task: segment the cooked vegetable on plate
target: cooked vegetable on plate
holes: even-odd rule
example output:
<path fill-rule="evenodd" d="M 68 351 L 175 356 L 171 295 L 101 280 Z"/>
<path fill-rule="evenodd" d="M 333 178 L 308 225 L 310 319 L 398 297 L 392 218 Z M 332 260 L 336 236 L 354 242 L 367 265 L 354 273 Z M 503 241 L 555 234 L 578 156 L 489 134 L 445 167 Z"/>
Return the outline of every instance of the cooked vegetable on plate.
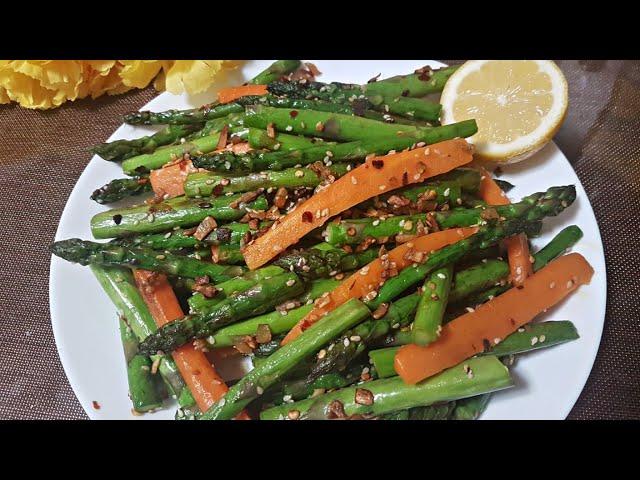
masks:
<path fill-rule="evenodd" d="M 521 160 L 540 147 L 563 120 L 562 76 L 551 62 L 487 62 L 432 70 L 427 66 L 409 74 L 385 79 L 372 78 L 366 85 L 319 82 L 317 66 L 295 60 L 280 60 L 245 84 L 221 89 L 216 102 L 195 109 L 127 113 L 125 123 L 163 126 L 157 133 L 130 140 L 118 140 L 93 147 L 92 151 L 107 161 L 122 162 L 123 176 L 97 189 L 91 198 L 102 205 L 123 202 L 90 218 L 91 233 L 99 242 L 74 238 L 53 243 L 52 253 L 71 262 L 89 266 L 118 311 L 132 410 L 137 415 L 167 407 L 167 397 L 177 400 L 176 419 L 216 420 L 233 419 L 293 420 L 316 419 L 478 419 L 495 391 L 513 387 L 513 356 L 575 340 L 579 334 L 570 320 L 531 322 L 592 279 L 594 271 L 579 253 L 564 254 L 583 236 L 579 226 L 568 225 L 543 248 L 536 251 L 528 240 L 540 234 L 545 218 L 563 215 L 577 199 L 574 185 L 553 185 L 520 198 L 506 197 L 513 185 L 494 176 L 475 154 L 505 161 Z M 522 90 L 502 98 L 491 81 L 496 71 L 507 72 L 512 82 L 538 89 L 535 98 Z M 523 98 L 541 102 L 537 119 L 517 117 L 512 106 Z M 231 377 L 218 374 L 221 362 L 251 361 L 243 374 Z M 440 104 L 433 98 L 444 89 Z"/>

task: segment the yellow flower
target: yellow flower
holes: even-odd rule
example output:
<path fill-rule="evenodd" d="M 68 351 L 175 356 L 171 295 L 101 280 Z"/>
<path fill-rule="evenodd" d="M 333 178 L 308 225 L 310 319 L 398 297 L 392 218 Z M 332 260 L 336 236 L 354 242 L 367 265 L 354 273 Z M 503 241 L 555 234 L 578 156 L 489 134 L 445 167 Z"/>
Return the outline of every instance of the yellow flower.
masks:
<path fill-rule="evenodd" d="M 0 60 L 0 104 L 14 101 L 27 108 L 38 109 L 54 108 L 69 100 L 81 99 L 90 96 L 94 99 L 104 94 L 115 95 L 137 88 L 144 88 L 152 82 L 157 90 L 164 90 L 165 86 L 171 93 L 200 93 L 210 87 L 222 69 L 236 68 L 240 62 L 216 60 Z"/>
<path fill-rule="evenodd" d="M 223 61 L 217 60 L 176 60 L 174 64 L 168 69 L 165 68 L 166 80 L 166 90 L 174 94 L 179 94 L 185 91 L 192 94 L 203 92 L 212 84 L 214 79 L 222 67 Z"/>

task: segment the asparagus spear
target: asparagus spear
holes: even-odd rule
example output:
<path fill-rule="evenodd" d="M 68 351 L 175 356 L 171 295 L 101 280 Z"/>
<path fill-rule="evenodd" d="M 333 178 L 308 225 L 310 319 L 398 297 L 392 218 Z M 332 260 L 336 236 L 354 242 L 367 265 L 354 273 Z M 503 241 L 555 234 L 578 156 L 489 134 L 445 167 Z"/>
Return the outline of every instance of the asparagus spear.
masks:
<path fill-rule="evenodd" d="M 297 70 L 301 65 L 301 60 L 278 60 L 272 64 L 248 82 L 252 84 L 265 85 L 278 80 L 283 77 Z"/>
<path fill-rule="evenodd" d="M 162 398 L 160 386 L 157 382 L 157 377 L 154 377 L 151 371 L 152 363 L 149 357 L 137 354 L 138 346 L 138 341 L 123 316 L 120 316 L 119 321 L 120 334 L 124 349 L 129 389 L 129 396 L 132 402 L 134 411 L 143 413 L 162 407 Z"/>
<path fill-rule="evenodd" d="M 481 263 L 456 273 L 454 277 L 454 284 L 449 299 L 450 303 L 460 303 L 464 301 L 468 305 L 474 305 L 484 302 L 491 295 L 495 296 L 503 291 L 505 287 L 494 287 L 494 285 L 507 277 L 509 272 L 508 262 L 492 259 L 488 259 Z M 533 255 L 534 261 L 533 270 L 537 271 L 576 243 L 582 236 L 582 232 L 577 226 L 573 225 L 562 230 L 542 249 Z M 490 291 L 483 292 L 481 297 L 469 297 L 475 293 L 483 291 L 488 288 Z"/>
<path fill-rule="evenodd" d="M 306 303 L 310 300 L 314 300 L 319 297 L 323 294 L 332 290 L 337 287 L 340 283 L 340 281 L 329 278 L 320 278 L 307 283 L 307 289 L 303 295 L 297 299 L 302 303 Z"/>
<path fill-rule="evenodd" d="M 154 353 L 159 350 L 167 352 L 195 339 L 208 337 L 224 326 L 237 321 L 269 311 L 279 304 L 302 293 L 304 286 L 302 281 L 292 272 L 287 272 L 261 281 L 244 291 L 232 294 L 209 309 L 197 314 L 188 315 L 180 319 L 166 324 L 144 340 L 140 346 L 140 352 L 145 353 Z"/>
<path fill-rule="evenodd" d="M 196 293 L 189 298 L 188 302 L 192 313 L 198 313 L 202 311 L 207 310 L 217 304 L 223 299 L 231 295 L 243 292 L 260 282 L 268 279 L 274 276 L 284 273 L 283 269 L 274 265 L 269 265 L 256 270 L 247 272 L 242 275 L 215 285 L 217 293 L 213 298 L 207 298 L 200 293 Z"/>
<path fill-rule="evenodd" d="M 552 187 L 537 199 L 532 207 L 525 211 L 524 218 L 517 218 L 500 222 L 493 225 L 489 224 L 480 226 L 477 233 L 452 245 L 443 248 L 430 255 L 425 262 L 415 267 L 408 267 L 401 271 L 398 276 L 388 279 L 378 292 L 377 297 L 367 304 L 372 308 L 377 308 L 380 304 L 390 301 L 405 290 L 421 281 L 427 274 L 433 270 L 458 261 L 467 253 L 473 250 L 486 248 L 505 238 L 526 231 L 529 225 L 534 222 L 538 222 L 545 217 L 557 215 L 574 202 L 575 198 L 575 186 L 566 186 L 564 187 Z"/>
<path fill-rule="evenodd" d="M 187 142 L 181 144 L 159 148 L 153 152 L 131 157 L 122 162 L 122 167 L 125 174 L 130 175 L 145 173 L 158 168 L 187 154 L 200 154 L 212 151 L 216 149 L 220 138 L 220 132 L 213 131 L 208 135 L 194 138 Z M 248 134 L 247 130 L 238 126 L 232 126 L 228 131 L 238 137 L 243 138 Z"/>
<path fill-rule="evenodd" d="M 478 355 L 483 356 L 504 356 L 523 353 L 568 342 L 579 338 L 577 331 L 572 323 L 568 321 L 550 321 L 530 324 L 520 330 L 522 331 L 514 332 L 497 345 Z M 396 337 L 397 346 L 369 351 L 369 357 L 379 377 L 384 378 L 397 375 L 394 366 L 394 358 L 401 345 L 411 343 L 411 336 L 404 335 Z"/>
<path fill-rule="evenodd" d="M 212 245 L 240 245 L 243 238 L 247 233 L 255 233 L 258 231 L 251 229 L 247 223 L 232 222 L 224 224 L 216 228 L 201 241 L 194 237 L 192 233 L 192 229 L 174 229 L 165 233 L 155 233 L 124 237 L 115 239 L 110 242 L 117 244 L 117 245 L 146 247 L 157 250 L 175 250 L 185 248 L 197 248 L 206 247 Z M 273 222 L 267 221 L 259 223 L 259 229 L 270 226 Z"/>
<path fill-rule="evenodd" d="M 111 210 L 94 215 L 91 220 L 91 229 L 95 238 L 99 239 L 128 236 L 132 234 L 162 232 L 177 227 L 187 227 L 196 225 L 209 216 L 217 220 L 229 221 L 241 218 L 249 208 L 255 210 L 264 210 L 268 207 L 266 199 L 262 196 L 248 202 L 243 201 L 243 194 L 230 195 L 204 200 L 177 197 L 152 205 L 143 205 L 127 208 Z"/>
<path fill-rule="evenodd" d="M 330 341 L 342 332 L 364 320 L 370 313 L 366 306 L 356 299 L 352 299 L 328 314 L 322 321 L 315 324 L 293 341 L 278 350 L 245 376 L 236 384 L 230 388 L 225 397 L 212 406 L 200 419 L 206 420 L 222 420 L 232 418 L 252 401 L 259 397 L 264 391 L 293 369 L 297 363 L 317 351 L 324 344 Z"/>
<path fill-rule="evenodd" d="M 398 377 L 371 381 L 364 384 L 342 389 L 313 398 L 268 409 L 262 412 L 260 418 L 264 420 L 289 419 L 328 419 L 356 415 L 380 415 L 395 411 L 465 398 L 510 387 L 513 382 L 506 367 L 494 356 L 470 359 L 464 363 L 474 372 L 471 379 L 461 364 L 415 385 L 407 385 Z"/>
<path fill-rule="evenodd" d="M 253 173 L 243 176 L 234 176 L 218 174 L 211 172 L 200 172 L 189 174 L 184 183 L 185 194 L 190 197 L 200 197 L 223 193 L 252 191 L 262 188 L 266 189 L 283 187 L 287 188 L 306 187 L 317 187 L 323 180 L 320 174 L 309 168 L 290 168 L 280 171 L 266 171 L 258 173 Z M 339 178 L 352 168 L 349 164 L 337 163 L 327 168 L 335 178 Z"/>
<path fill-rule="evenodd" d="M 455 420 L 475 420 L 483 413 L 491 397 L 490 393 L 485 394 L 460 400 L 456 404 L 451 414 L 451 418 Z"/>
<path fill-rule="evenodd" d="M 286 133 L 276 133 L 274 138 L 271 137 L 266 130 L 253 128 L 248 128 L 247 139 L 250 147 L 257 150 L 262 149 L 286 151 L 293 151 L 318 145 L 326 142 L 322 139 L 318 138 L 308 138 L 303 136 L 284 134 Z"/>
<path fill-rule="evenodd" d="M 414 142 L 424 142 L 429 144 L 457 137 L 467 137 L 477 132 L 477 126 L 474 120 L 469 120 L 439 127 L 418 127 L 410 125 L 403 125 L 391 124 L 365 118 L 334 113 L 321 112 L 312 110 L 300 110 L 294 119 L 290 115 L 290 110 L 257 105 L 246 108 L 245 125 L 256 128 L 265 128 L 272 123 L 277 130 L 312 136 L 316 136 L 341 141 L 349 141 L 370 139 L 382 137 L 395 137 L 400 136 L 410 139 Z"/>
<path fill-rule="evenodd" d="M 390 332 L 409 325 L 413 319 L 413 315 L 420 299 L 416 293 L 402 298 L 392 303 L 385 314 L 379 319 L 367 320 L 346 332 L 319 352 L 318 356 L 307 377 L 307 382 L 311 382 L 323 375 L 333 372 L 341 371 L 369 347 L 375 344 Z"/>
<path fill-rule="evenodd" d="M 98 155 L 105 160 L 112 161 L 119 161 L 139 155 L 154 152 L 158 147 L 172 144 L 178 142 L 182 138 L 202 129 L 204 125 L 203 123 L 195 123 L 188 125 L 170 125 L 150 136 L 145 136 L 137 139 L 129 140 L 118 140 L 97 145 L 90 149 L 91 152 Z"/>
<path fill-rule="evenodd" d="M 562 230 L 543 248 L 534 255 L 535 261 L 533 267 L 534 271 L 536 271 L 543 267 L 548 263 L 565 252 L 569 248 L 579 241 L 582 237 L 583 233 L 579 227 L 575 225 L 571 225 Z"/>
<path fill-rule="evenodd" d="M 486 261 L 455 273 L 453 284 L 449 297 L 450 303 L 457 303 L 468 297 L 472 294 L 485 289 L 493 287 L 498 282 L 508 276 L 509 272 L 509 264 L 505 261 L 490 259 Z"/>
<path fill-rule="evenodd" d="M 411 147 L 415 142 L 413 138 L 399 137 L 387 137 L 367 139 L 345 143 L 336 143 L 326 142 L 290 151 L 262 152 L 250 152 L 246 154 L 238 155 L 228 152 L 211 154 L 192 158 L 194 165 L 201 168 L 233 172 L 245 172 L 267 170 L 279 170 L 300 165 L 305 165 L 318 161 L 342 161 L 361 160 L 370 154 L 386 154 L 392 150 L 400 150 Z M 477 191 L 480 180 L 480 175 L 476 170 L 468 169 L 457 169 L 461 171 L 440 176 L 444 179 L 450 179 L 451 184 L 469 187 L 471 191 Z M 415 190 L 419 187 L 411 187 L 402 191 L 421 193 L 425 190 Z"/>
<path fill-rule="evenodd" d="M 420 345 L 425 345 L 434 341 L 438 338 L 444 314 L 448 300 L 453 274 L 453 266 L 450 265 L 433 271 L 424 284 L 412 329 L 412 333 L 413 343 Z"/>
<path fill-rule="evenodd" d="M 383 96 L 396 97 L 422 97 L 429 94 L 442 91 L 449 77 L 457 70 L 457 66 L 439 68 L 432 71 L 429 67 L 425 67 L 422 71 L 408 75 L 395 77 L 367 84 L 367 94 L 378 94 Z"/>
<path fill-rule="evenodd" d="M 120 315 L 127 319 L 127 323 L 139 342 L 158 329 L 155 322 L 136 286 L 131 272 L 127 269 L 116 267 L 104 267 L 92 264 L 91 269 L 103 289 L 115 306 Z M 168 389 L 177 400 L 180 406 L 185 407 L 193 406 L 195 402 L 192 396 L 171 356 L 161 355 L 152 357 L 154 361 L 158 360 L 160 362 L 158 370 Z"/>
<path fill-rule="evenodd" d="M 106 266 L 126 266 L 161 272 L 171 275 L 193 278 L 207 276 L 215 282 L 221 282 L 242 274 L 244 269 L 238 266 L 217 265 L 212 263 L 200 261 L 193 258 L 142 248 L 125 247 L 108 243 L 100 243 L 80 240 L 75 238 L 56 242 L 51 247 L 52 253 L 68 261 L 85 265 L 96 264 Z"/>
<path fill-rule="evenodd" d="M 139 195 L 151 191 L 151 184 L 147 176 L 137 176 L 130 178 L 114 179 L 107 184 L 94 191 L 90 198 L 100 204 L 106 204 L 115 202 L 123 199 L 127 197 Z"/>
<path fill-rule="evenodd" d="M 206 250 L 210 255 L 213 262 L 217 264 L 238 265 L 244 264 L 244 258 L 239 245 L 213 245 L 210 249 Z"/>
<path fill-rule="evenodd" d="M 311 248 L 306 250 L 293 252 L 281 257 L 274 262 L 274 264 L 295 272 L 302 277 L 306 279 L 315 279 L 325 277 L 329 277 L 339 273 L 359 268 L 374 260 L 378 255 L 377 249 L 369 249 L 362 252 L 349 254 L 340 249 L 322 250 L 315 248 Z"/>
<path fill-rule="evenodd" d="M 339 223 L 329 223 L 325 230 L 325 237 L 327 242 L 334 245 L 358 244 L 367 238 L 382 239 L 399 234 L 416 234 L 420 222 L 424 225 L 429 223 L 427 218 L 431 218 L 443 229 L 457 227 L 471 226 L 486 223 L 487 219 L 496 218 L 513 219 L 520 218 L 532 221 L 537 213 L 537 209 L 532 213 L 533 217 L 529 218 L 529 213 L 537 204 L 545 204 L 562 207 L 563 202 L 569 204 L 575 200 L 575 189 L 572 185 L 563 187 L 551 187 L 545 192 L 538 192 L 522 198 L 520 202 L 504 205 L 481 208 L 461 209 L 455 209 L 443 212 L 439 211 L 422 214 L 403 216 L 395 216 L 382 219 L 369 218 L 343 221 Z M 434 190 L 439 191 L 435 185 Z"/>

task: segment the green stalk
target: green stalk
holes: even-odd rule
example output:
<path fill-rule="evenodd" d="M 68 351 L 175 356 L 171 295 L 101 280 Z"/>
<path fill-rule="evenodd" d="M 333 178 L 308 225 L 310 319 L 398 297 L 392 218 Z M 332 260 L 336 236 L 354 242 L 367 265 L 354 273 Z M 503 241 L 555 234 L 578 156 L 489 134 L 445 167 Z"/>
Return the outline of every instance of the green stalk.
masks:
<path fill-rule="evenodd" d="M 68 261 L 85 265 L 96 264 L 104 266 L 125 266 L 166 273 L 170 275 L 192 278 L 207 276 L 214 282 L 221 282 L 242 274 L 244 269 L 238 266 L 217 265 L 209 262 L 200 261 L 193 258 L 167 253 L 160 253 L 149 249 L 124 247 L 108 243 L 100 243 L 75 239 L 70 239 L 56 242 L 51 247 L 52 253 Z"/>
<path fill-rule="evenodd" d="M 169 352 L 190 341 L 200 338 L 205 338 L 213 334 L 222 327 L 235 322 L 270 311 L 280 304 L 301 294 L 304 290 L 303 282 L 292 272 L 287 272 L 261 281 L 244 291 L 230 295 L 209 309 L 197 314 L 192 314 L 166 324 L 144 340 L 140 346 L 140 351 L 144 353 Z"/>
<path fill-rule="evenodd" d="M 277 60 L 266 69 L 261 72 L 248 82 L 248 83 L 260 85 L 265 85 L 278 80 L 298 69 L 301 65 L 301 60 Z"/>
<path fill-rule="evenodd" d="M 434 270 L 425 282 L 416 313 L 412 329 L 413 342 L 419 345 L 426 345 L 436 340 L 439 336 L 445 310 L 447 305 L 453 274 L 453 266 L 451 265 L 435 270 Z"/>
<path fill-rule="evenodd" d="M 364 320 L 370 313 L 366 306 L 356 299 L 352 299 L 325 316 L 322 322 L 318 322 L 311 327 L 294 340 L 278 350 L 229 389 L 225 397 L 212 406 L 200 419 L 205 420 L 218 420 L 231 419 L 252 401 L 259 397 L 266 389 L 273 385 L 295 367 L 297 363 L 315 352 L 342 332 Z"/>
<path fill-rule="evenodd" d="M 92 264 L 91 269 L 99 283 L 116 308 L 119 314 L 126 319 L 127 323 L 139 342 L 157 330 L 155 322 L 136 286 L 131 271 L 127 269 L 116 267 L 103 267 Z M 171 356 L 163 355 L 160 359 L 160 365 L 158 370 L 167 387 L 174 397 L 178 399 L 179 405 L 183 407 L 190 407 L 194 405 L 195 401 L 178 370 Z"/>
<path fill-rule="evenodd" d="M 342 141 L 349 141 L 371 139 L 381 137 L 395 137 L 400 136 L 408 138 L 415 142 L 424 142 L 429 144 L 457 137 L 466 137 L 474 134 L 478 130 L 474 119 L 439 127 L 417 127 L 409 125 L 391 124 L 365 118 L 335 113 L 322 112 L 310 110 L 300 110 L 294 119 L 290 115 L 290 110 L 257 105 L 246 108 L 246 114 L 245 125 L 256 128 L 267 128 L 268 124 L 273 124 L 276 130 Z"/>
<path fill-rule="evenodd" d="M 256 210 L 266 210 L 268 206 L 265 198 L 261 196 L 248 203 L 240 202 L 242 194 L 229 195 L 210 199 L 192 199 L 184 197 L 177 197 L 152 205 L 143 205 L 106 211 L 94 215 L 91 220 L 91 228 L 93 236 L 98 239 L 127 236 L 134 234 L 160 232 L 170 230 L 176 227 L 188 227 L 197 225 L 208 216 L 220 221 L 228 221 L 240 219 L 247 212 L 248 208 Z"/>
<path fill-rule="evenodd" d="M 579 227 L 575 225 L 571 225 L 562 230 L 543 248 L 534 255 L 535 261 L 533 267 L 534 271 L 539 270 L 551 261 L 559 256 L 576 243 L 582 238 L 583 233 Z"/>
<path fill-rule="evenodd" d="M 189 197 L 206 197 L 214 194 L 254 191 L 260 188 L 276 188 L 317 187 L 324 179 L 313 170 L 306 168 L 291 168 L 280 171 L 266 171 L 258 173 L 253 173 L 243 176 L 235 176 L 205 172 L 200 172 L 189 174 L 184 183 L 185 194 Z M 336 163 L 327 168 L 337 179 L 350 170 L 351 166 L 343 163 Z"/>
<path fill-rule="evenodd" d="M 495 356 L 471 359 L 465 362 L 474 373 L 471 379 L 460 364 L 415 385 L 407 385 L 398 377 L 371 381 L 360 385 L 342 389 L 313 398 L 268 409 L 261 413 L 261 420 L 271 420 L 291 418 L 309 419 L 310 420 L 331 418 L 330 407 L 339 405 L 347 416 L 356 415 L 381 415 L 395 411 L 465 398 L 511 387 L 513 382 L 506 367 Z M 356 399 L 365 399 L 373 397 L 373 402 L 363 401 L 357 402 Z M 363 389 L 367 392 L 357 392 Z"/>
<path fill-rule="evenodd" d="M 449 77 L 457 70 L 458 66 L 445 67 L 432 71 L 432 73 L 416 73 L 408 75 L 394 77 L 380 81 L 374 82 L 367 84 L 366 89 L 367 94 L 376 94 L 384 96 L 399 97 L 422 97 L 429 94 L 441 92 Z"/>
<path fill-rule="evenodd" d="M 107 184 L 94 191 L 90 198 L 100 204 L 106 204 L 118 201 L 128 197 L 140 195 L 151 191 L 151 184 L 148 177 L 144 176 L 138 176 L 129 178 L 114 179 Z"/>
<path fill-rule="evenodd" d="M 248 128 L 247 139 L 250 147 L 257 150 L 262 149 L 266 149 L 276 151 L 292 151 L 315 146 L 321 143 L 325 143 L 323 139 L 309 138 L 303 136 L 284 134 L 286 133 L 276 133 L 275 137 L 271 138 L 265 129 Z"/>
<path fill-rule="evenodd" d="M 457 420 L 476 420 L 485 410 L 491 397 L 490 393 L 464 399 L 457 402 L 452 413 L 452 419 Z"/>

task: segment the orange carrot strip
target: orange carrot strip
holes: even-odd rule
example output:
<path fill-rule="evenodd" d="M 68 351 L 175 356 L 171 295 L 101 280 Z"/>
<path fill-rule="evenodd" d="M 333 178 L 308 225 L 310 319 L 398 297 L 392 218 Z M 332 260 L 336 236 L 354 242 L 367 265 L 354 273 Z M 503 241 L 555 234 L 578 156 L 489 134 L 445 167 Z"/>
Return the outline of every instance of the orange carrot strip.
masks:
<path fill-rule="evenodd" d="M 193 345 L 189 343 L 175 350 L 172 355 L 200 410 L 204 412 L 227 393 L 228 388 L 206 356 L 204 352 L 195 349 Z M 157 325 L 160 326 L 184 316 L 182 309 L 172 288 L 165 275 L 160 275 L 144 270 L 134 270 L 134 277 L 139 290 Z M 250 419 L 246 412 L 242 412 L 237 419 Z"/>
<path fill-rule="evenodd" d="M 218 92 L 218 100 L 220 104 L 228 103 L 245 96 L 251 96 L 255 95 L 260 96 L 268 93 L 266 85 L 258 85 L 250 84 L 246 85 L 224 88 Z"/>
<path fill-rule="evenodd" d="M 372 291 L 377 290 L 382 279 L 383 267 L 381 259 L 376 259 L 356 272 L 345 280 L 325 297 L 321 299 L 320 303 L 310 312 L 292 329 L 288 332 L 281 344 L 286 344 L 294 339 L 309 327 L 322 318 L 325 314 L 341 305 L 352 298 L 362 298 Z M 397 270 L 402 270 L 415 262 L 404 257 L 410 249 L 428 254 L 433 250 L 437 250 L 457 242 L 477 232 L 477 227 L 468 227 L 440 231 L 419 237 L 411 241 L 401 245 L 388 252 L 388 262 L 395 262 Z"/>
<path fill-rule="evenodd" d="M 159 196 L 169 195 L 169 197 L 184 195 L 184 182 L 187 176 L 191 173 L 197 171 L 190 160 L 185 159 L 176 163 L 151 171 L 150 176 L 150 180 L 154 193 Z"/>
<path fill-rule="evenodd" d="M 443 326 L 439 339 L 425 347 L 412 344 L 403 346 L 396 355 L 394 365 L 395 369 L 406 383 L 414 384 L 439 372 L 455 365 L 497 343 L 547 309 L 555 305 L 581 285 L 589 283 L 594 272 L 591 266 L 581 254 L 573 253 L 558 258 L 540 270 L 524 280 L 522 288 L 513 288 L 490 301 L 481 305 L 474 311 L 460 316 Z"/>
<path fill-rule="evenodd" d="M 354 169 L 310 198 L 288 214 L 268 232 L 247 245 L 243 252 L 246 264 L 252 269 L 260 267 L 291 245 L 296 243 L 306 234 L 324 224 L 329 218 L 370 198 L 409 184 L 423 181 L 427 178 L 447 172 L 472 160 L 472 148 L 463 138 L 438 143 L 425 147 L 386 156 L 369 158 L 360 166 Z"/>
<path fill-rule="evenodd" d="M 522 233 L 504 240 L 504 244 L 507 249 L 508 259 L 510 270 L 510 277 L 514 286 L 521 286 L 526 278 L 533 273 L 530 251 L 526 235 Z M 491 205 L 505 205 L 510 203 L 509 199 L 487 171 L 481 168 L 480 197 L 487 203 Z"/>

